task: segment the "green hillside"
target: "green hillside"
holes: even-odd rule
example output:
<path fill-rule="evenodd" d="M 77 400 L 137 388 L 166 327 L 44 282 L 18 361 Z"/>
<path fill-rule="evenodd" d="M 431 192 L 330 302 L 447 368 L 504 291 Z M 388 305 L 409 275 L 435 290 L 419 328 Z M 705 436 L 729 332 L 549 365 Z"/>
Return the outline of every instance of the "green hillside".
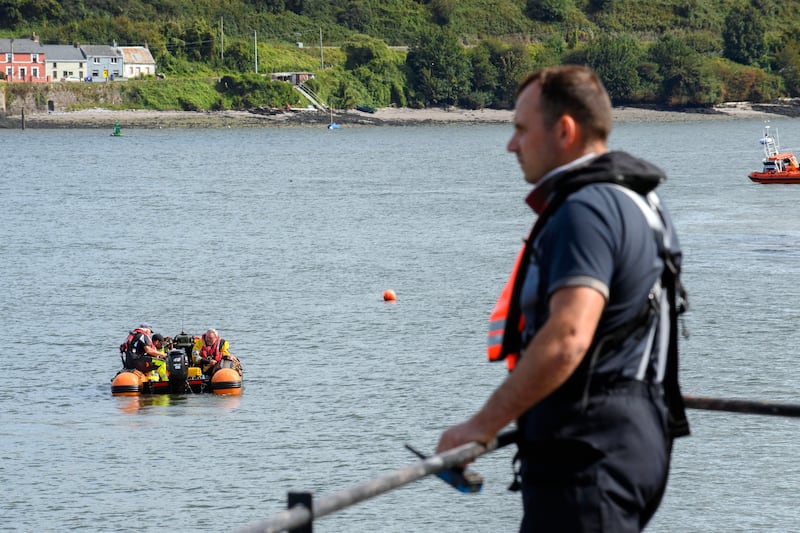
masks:
<path fill-rule="evenodd" d="M 760 102 L 800 95 L 800 1 L 649 0 L 331 0 L 170 0 L 155 2 L 141 0 L 0 0 L 0 37 L 23 37 L 35 32 L 43 43 L 147 44 L 166 78 L 196 78 L 196 84 L 179 84 L 190 92 L 178 98 L 172 91 L 140 84 L 126 96 L 138 105 L 158 107 L 237 108 L 284 105 L 287 95 L 261 74 L 279 71 L 312 71 L 317 77 L 308 84 L 319 96 L 336 107 L 351 108 L 357 105 L 511 107 L 516 83 L 531 68 L 566 62 L 590 64 L 601 74 L 616 104 L 658 104 L 670 106 L 708 106 L 724 101 L 746 100 Z"/>

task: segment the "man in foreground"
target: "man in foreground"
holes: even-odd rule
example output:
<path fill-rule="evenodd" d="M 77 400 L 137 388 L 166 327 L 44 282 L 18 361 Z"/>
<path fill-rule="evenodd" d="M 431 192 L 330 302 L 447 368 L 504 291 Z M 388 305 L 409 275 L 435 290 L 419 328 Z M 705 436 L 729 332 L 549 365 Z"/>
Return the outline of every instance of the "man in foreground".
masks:
<path fill-rule="evenodd" d="M 677 381 L 677 341 L 674 327 L 678 309 L 680 252 L 670 217 L 653 191 L 666 177 L 656 166 L 622 152 L 608 152 L 607 141 L 611 128 L 611 102 L 601 82 L 589 68 L 565 65 L 532 72 L 519 87 L 509 151 L 516 154 L 526 181 L 536 187 L 526 201 L 539 216 L 494 314 L 489 354 L 491 360 L 505 360 L 512 371 L 475 415 L 441 434 L 437 453 L 470 442 L 489 443 L 501 428 L 516 420 L 524 517 L 519 531 L 600 532 L 641 531 L 656 511 L 666 486 L 673 437 L 689 434 Z"/>

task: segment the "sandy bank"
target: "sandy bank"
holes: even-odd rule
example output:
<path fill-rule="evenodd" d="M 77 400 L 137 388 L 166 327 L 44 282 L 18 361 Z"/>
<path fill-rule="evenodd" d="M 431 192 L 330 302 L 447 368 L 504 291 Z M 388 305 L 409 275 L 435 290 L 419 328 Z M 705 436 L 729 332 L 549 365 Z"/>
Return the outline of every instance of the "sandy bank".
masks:
<path fill-rule="evenodd" d="M 310 110 L 265 110 L 206 112 L 90 109 L 70 112 L 26 113 L 23 127 L 63 129 L 86 128 L 111 128 L 116 121 L 124 128 L 201 128 L 323 126 L 331 121 L 328 113 Z M 472 123 L 510 123 L 514 113 L 510 110 L 424 109 L 396 108 L 382 108 L 371 114 L 353 110 L 334 112 L 333 121 L 343 126 L 385 126 Z M 767 119 L 778 116 L 800 116 L 800 105 L 792 99 L 774 104 L 729 103 L 705 109 L 667 110 L 650 107 L 619 107 L 614 109 L 614 119 L 618 122 L 662 122 L 760 118 Z M 22 128 L 23 119 L 22 115 L 0 116 L 0 128 Z"/>

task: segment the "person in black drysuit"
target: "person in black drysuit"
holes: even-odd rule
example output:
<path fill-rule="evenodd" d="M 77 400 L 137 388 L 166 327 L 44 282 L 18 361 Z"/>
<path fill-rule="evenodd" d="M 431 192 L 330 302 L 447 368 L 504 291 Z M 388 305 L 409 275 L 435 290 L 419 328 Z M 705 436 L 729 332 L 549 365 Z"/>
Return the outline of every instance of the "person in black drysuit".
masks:
<path fill-rule="evenodd" d="M 516 155 L 527 182 L 536 186 L 526 201 L 539 216 L 523 250 L 519 266 L 511 281 L 511 298 L 498 303 L 502 334 L 490 336 L 490 359 L 506 359 L 512 371 L 476 414 L 441 434 L 437 453 L 468 442 L 489 443 L 503 427 L 516 420 L 518 427 L 519 480 L 524 511 L 520 532 L 630 532 L 643 530 L 658 508 L 666 486 L 673 438 L 689 433 L 677 380 L 677 346 L 675 324 L 683 292 L 678 285 L 680 250 L 670 216 L 653 190 L 666 178 L 656 166 L 623 152 L 608 152 L 607 139 L 611 129 L 611 104 L 604 87 L 591 68 L 564 65 L 530 73 L 519 88 L 509 151 Z"/>
<path fill-rule="evenodd" d="M 165 358 L 165 355 L 156 348 L 152 340 L 152 328 L 147 324 L 142 324 L 137 328 L 130 332 L 127 339 L 120 347 L 124 368 L 129 369 L 136 369 L 143 373 L 147 374 L 154 370 L 158 370 L 158 376 L 161 381 L 168 381 Z"/>

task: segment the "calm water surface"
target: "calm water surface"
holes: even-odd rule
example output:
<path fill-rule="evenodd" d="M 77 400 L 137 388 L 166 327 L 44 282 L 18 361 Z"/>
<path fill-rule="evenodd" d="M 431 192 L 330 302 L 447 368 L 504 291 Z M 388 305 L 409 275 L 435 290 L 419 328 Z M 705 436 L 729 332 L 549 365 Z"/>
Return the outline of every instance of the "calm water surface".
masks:
<path fill-rule="evenodd" d="M 484 363 L 486 319 L 532 217 L 522 200 L 527 191 L 512 155 L 505 154 L 508 126 L 446 126 L 392 128 L 193 130 L 127 130 L 124 138 L 111 138 L 106 131 L 0 131 L 0 140 L 8 163 L 0 174 L 0 312 L 5 319 L 1 352 L 5 381 L 0 390 L 1 531 L 227 531 L 281 512 L 291 489 L 325 495 L 414 462 L 403 443 L 431 451 L 441 430 L 471 413 L 503 377 L 502 366 Z M 686 255 L 686 282 L 691 292 L 690 338 L 682 344 L 683 386 L 686 393 L 793 402 L 796 398 L 800 256 L 799 187 L 752 185 L 745 174 L 759 165 L 762 120 L 618 124 L 611 145 L 651 159 L 670 174 L 662 193 L 677 220 Z M 677 443 L 668 495 L 648 531 L 793 531 L 800 527 L 796 498 L 798 421 L 691 411 L 693 436 Z M 509 492 L 511 449 L 480 458 L 475 467 L 486 479 L 482 494 L 464 496 L 429 478 L 318 521 L 315 529 L 334 532 L 514 532 L 520 517 L 519 497 Z M 109 382 L 119 367 L 117 348 L 129 329 L 143 320 L 168 335 L 217 327 L 245 366 L 245 393 L 239 398 L 206 396 L 113 398 Z M 785 149 L 800 141 L 800 122 L 776 118 Z M 380 296 L 387 287 L 397 291 L 397 303 L 385 304 Z"/>

